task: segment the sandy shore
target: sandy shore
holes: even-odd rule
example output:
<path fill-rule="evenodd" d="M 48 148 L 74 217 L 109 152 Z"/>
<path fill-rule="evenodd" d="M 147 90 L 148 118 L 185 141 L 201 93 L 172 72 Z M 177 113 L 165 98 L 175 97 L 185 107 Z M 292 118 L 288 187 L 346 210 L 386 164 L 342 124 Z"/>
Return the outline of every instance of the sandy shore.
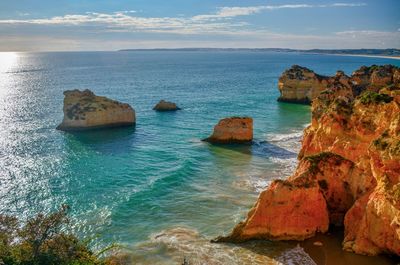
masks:
<path fill-rule="evenodd" d="M 378 55 L 371 55 L 355 54 L 327 54 L 325 55 L 329 55 L 346 56 L 363 57 L 378 58 L 391 59 L 400 60 L 400 57 L 396 56 L 392 56 Z M 322 54 L 324 53 L 319 53 Z"/>

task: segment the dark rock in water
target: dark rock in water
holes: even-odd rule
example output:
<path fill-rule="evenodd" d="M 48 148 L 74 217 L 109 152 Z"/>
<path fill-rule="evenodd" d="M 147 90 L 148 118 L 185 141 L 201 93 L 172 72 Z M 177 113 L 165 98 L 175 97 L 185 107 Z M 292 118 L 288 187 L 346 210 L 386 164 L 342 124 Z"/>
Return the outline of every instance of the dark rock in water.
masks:
<path fill-rule="evenodd" d="M 135 125 L 135 111 L 129 104 L 123 103 L 109 99 L 105 97 L 97 96 L 90 90 L 86 90 L 82 91 L 78 90 L 70 90 L 64 92 L 64 108 L 63 106 L 64 117 L 62 122 L 56 129 L 67 131 L 114 127 L 127 126 Z"/>
<path fill-rule="evenodd" d="M 181 110 L 175 103 L 166 101 L 164 100 L 160 100 L 153 108 L 153 110 L 160 111 L 172 111 Z"/>

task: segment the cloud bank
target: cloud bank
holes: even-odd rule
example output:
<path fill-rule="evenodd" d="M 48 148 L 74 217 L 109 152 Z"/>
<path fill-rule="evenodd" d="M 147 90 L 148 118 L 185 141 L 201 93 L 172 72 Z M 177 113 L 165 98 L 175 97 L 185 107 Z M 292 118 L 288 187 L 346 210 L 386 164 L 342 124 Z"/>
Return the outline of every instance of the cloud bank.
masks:
<path fill-rule="evenodd" d="M 337 32 L 329 32 L 323 35 L 317 35 L 305 34 L 306 30 L 301 34 L 290 34 L 268 30 L 263 26 L 253 25 L 241 18 L 267 12 L 276 12 L 287 9 L 293 10 L 298 9 L 356 8 L 366 6 L 366 3 L 335 3 L 323 5 L 295 4 L 250 6 L 244 7 L 220 7 L 213 13 L 190 16 L 167 17 L 150 17 L 142 16 L 134 10 L 128 10 L 109 13 L 88 12 L 81 14 L 70 14 L 45 18 L 32 18 L 6 19 L 0 20 L 0 50 L 103 50 L 129 48 L 154 48 L 165 47 L 169 48 L 188 47 L 234 47 L 255 48 L 259 47 L 316 48 L 377 48 L 396 47 L 400 42 L 400 31 L 348 30 Z"/>

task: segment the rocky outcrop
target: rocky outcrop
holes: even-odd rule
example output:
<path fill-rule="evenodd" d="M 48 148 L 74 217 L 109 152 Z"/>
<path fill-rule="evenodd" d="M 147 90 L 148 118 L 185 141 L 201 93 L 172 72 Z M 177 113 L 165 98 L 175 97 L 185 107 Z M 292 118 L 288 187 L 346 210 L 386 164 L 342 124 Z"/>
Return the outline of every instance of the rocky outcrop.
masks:
<path fill-rule="evenodd" d="M 254 207 L 249 213 L 246 221 L 239 223 L 228 237 L 220 237 L 213 241 L 218 242 L 242 242 L 251 239 L 259 239 L 266 238 L 270 240 L 302 240 L 311 236 L 318 232 L 327 232 L 329 223 L 326 201 L 316 182 L 299 180 L 298 182 L 275 180 L 266 191 L 261 192 L 259 198 Z"/>
<path fill-rule="evenodd" d="M 278 101 L 295 103 L 310 104 L 312 100 L 317 96 L 326 88 L 328 83 L 327 81 L 328 77 L 318 75 L 311 70 L 305 67 L 302 67 L 297 65 L 293 65 L 290 69 L 286 70 L 279 78 L 278 85 L 281 95 L 278 99 Z"/>
<path fill-rule="evenodd" d="M 181 110 L 175 103 L 166 101 L 164 100 L 160 100 L 153 108 L 153 110 L 160 111 L 172 111 Z"/>
<path fill-rule="evenodd" d="M 68 131 L 73 130 L 84 130 L 88 129 L 101 128 L 125 126 L 130 126 L 135 124 L 135 111 L 130 105 L 109 99 L 105 97 L 97 96 L 89 90 L 80 91 L 78 90 L 70 90 L 64 92 L 64 108 L 63 106 L 64 117 L 62 122 L 56 129 Z"/>
<path fill-rule="evenodd" d="M 328 93 L 332 92 L 337 97 L 338 87 L 340 87 L 340 93 L 349 92 L 353 97 L 358 95 L 365 90 L 377 92 L 383 87 L 388 86 L 399 81 L 400 75 L 397 70 L 390 65 L 378 66 L 374 65 L 370 67 L 363 66 L 359 69 L 353 72 L 349 78 L 343 71 L 337 71 L 336 76 L 326 76 L 318 75 L 308 68 L 295 65 L 283 73 L 279 78 L 278 87 L 281 95 L 277 101 L 306 104 L 309 104 L 323 92 Z"/>
<path fill-rule="evenodd" d="M 220 237 L 216 241 L 231 241 L 236 242 L 256 238 L 279 240 L 293 239 L 302 240 L 311 236 L 318 232 L 325 232 L 329 224 L 345 226 L 343 249 L 361 254 L 374 255 L 382 253 L 389 253 L 400 255 L 400 78 L 400 68 L 392 66 L 372 66 L 359 68 L 345 83 L 337 79 L 329 84 L 312 103 L 312 124 L 305 129 L 299 158 L 299 164 L 294 174 L 285 181 L 276 181 L 260 194 L 258 201 L 250 211 L 245 221 L 237 225 L 231 234 L 226 237 Z"/>
<path fill-rule="evenodd" d="M 214 128 L 213 134 L 209 137 L 202 140 L 212 143 L 226 144 L 229 143 L 247 143 L 253 141 L 253 119 L 248 117 L 231 117 L 229 118 L 225 118 L 219 121 L 217 125 Z"/>

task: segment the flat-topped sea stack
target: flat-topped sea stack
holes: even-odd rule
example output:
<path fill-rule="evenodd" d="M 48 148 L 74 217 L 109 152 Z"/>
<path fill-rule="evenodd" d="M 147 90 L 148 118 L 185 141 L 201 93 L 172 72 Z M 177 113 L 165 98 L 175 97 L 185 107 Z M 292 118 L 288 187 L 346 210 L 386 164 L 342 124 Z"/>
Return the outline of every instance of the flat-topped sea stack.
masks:
<path fill-rule="evenodd" d="M 126 126 L 131 126 L 135 124 L 135 111 L 129 104 L 123 103 L 100 96 L 96 96 L 92 91 L 88 90 L 81 91 L 79 90 L 70 90 L 64 92 L 64 104 L 63 108 L 64 116 L 62 123 L 56 129 L 67 131 L 82 130 L 101 128 L 117 127 Z"/>
<path fill-rule="evenodd" d="M 212 143 L 220 144 L 241 143 L 250 143 L 253 139 L 253 119 L 248 117 L 228 117 L 230 118 L 225 118 L 219 121 L 217 125 L 214 128 L 213 134 L 209 137 L 202 140 Z"/>
<path fill-rule="evenodd" d="M 285 102 L 307 104 L 311 104 L 312 100 L 316 98 L 324 91 L 328 91 L 335 88 L 339 85 L 346 88 L 351 91 L 354 95 L 358 95 L 361 91 L 368 90 L 377 92 L 383 86 L 388 85 L 400 78 L 394 67 L 390 65 L 378 66 L 374 65 L 370 67 L 364 66 L 353 72 L 351 76 L 347 76 L 343 71 L 337 71 L 336 75 L 332 76 L 325 76 L 314 73 L 313 71 L 305 67 L 295 65 L 283 72 L 279 79 L 278 86 L 281 95 L 277 100 L 281 102 Z"/>
<path fill-rule="evenodd" d="M 162 112 L 165 111 L 174 111 L 181 110 L 175 103 L 166 101 L 164 100 L 160 100 L 153 108 L 153 110 Z"/>
<path fill-rule="evenodd" d="M 246 219 L 235 227 L 229 236 L 216 238 L 216 242 L 238 242 L 254 239 L 283 240 L 303 240 L 312 236 L 318 232 L 325 233 L 330 225 L 344 226 L 344 234 L 343 249 L 361 254 L 374 255 L 385 253 L 400 255 L 400 68 L 392 66 L 372 66 L 361 68 L 353 74 L 350 86 L 338 81 L 329 85 L 312 102 L 312 124 L 305 129 L 297 168 L 292 176 L 285 180 L 276 180 L 262 192 L 254 206 L 249 212 Z"/>

